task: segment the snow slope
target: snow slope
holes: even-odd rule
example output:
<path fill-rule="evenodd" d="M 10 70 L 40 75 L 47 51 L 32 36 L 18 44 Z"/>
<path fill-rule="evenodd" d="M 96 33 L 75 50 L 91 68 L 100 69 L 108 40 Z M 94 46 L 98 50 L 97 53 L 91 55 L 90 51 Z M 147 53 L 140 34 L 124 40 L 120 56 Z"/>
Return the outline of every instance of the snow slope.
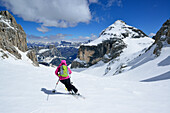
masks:
<path fill-rule="evenodd" d="M 155 59 L 149 60 L 145 62 L 141 60 L 142 64 L 136 65 L 134 69 L 129 65 L 132 69 L 128 71 L 118 75 L 114 76 L 100 76 L 100 71 L 88 70 L 86 73 L 82 72 L 73 72 L 71 76 L 74 85 L 78 88 L 80 93 L 86 97 L 86 99 L 79 98 L 77 99 L 72 96 L 67 94 L 67 91 L 65 91 L 65 87 L 60 83 L 58 84 L 57 89 L 58 93 L 52 94 L 51 91 L 55 86 L 55 84 L 58 79 L 54 74 L 55 68 L 47 67 L 40 65 L 40 67 L 34 67 L 30 62 L 25 59 L 21 60 L 15 60 L 11 57 L 8 59 L 0 59 L 0 112 L 3 113 L 170 113 L 169 105 L 170 107 L 170 70 L 170 65 L 168 61 L 170 60 L 168 52 L 170 51 L 169 47 L 164 47 L 162 51 L 161 55 Z M 93 71 L 93 75 L 89 74 Z M 149 56 L 146 54 L 145 58 Z"/>

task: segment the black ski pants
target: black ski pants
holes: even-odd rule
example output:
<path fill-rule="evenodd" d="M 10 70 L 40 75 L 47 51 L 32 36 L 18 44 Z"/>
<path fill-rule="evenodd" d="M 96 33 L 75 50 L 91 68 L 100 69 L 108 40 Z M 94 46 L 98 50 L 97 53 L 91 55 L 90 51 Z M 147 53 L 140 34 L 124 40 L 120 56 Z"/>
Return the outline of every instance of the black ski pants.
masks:
<path fill-rule="evenodd" d="M 64 80 L 60 80 L 65 86 L 69 92 L 70 91 L 73 90 L 76 94 L 78 90 L 74 85 L 73 86 L 70 82 L 70 78 Z"/>

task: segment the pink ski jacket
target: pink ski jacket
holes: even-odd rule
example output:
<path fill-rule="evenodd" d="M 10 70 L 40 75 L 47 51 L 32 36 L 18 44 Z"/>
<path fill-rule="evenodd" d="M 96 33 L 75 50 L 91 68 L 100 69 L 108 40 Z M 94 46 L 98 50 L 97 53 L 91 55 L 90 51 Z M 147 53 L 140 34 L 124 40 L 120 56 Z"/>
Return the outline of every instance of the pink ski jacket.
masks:
<path fill-rule="evenodd" d="M 67 77 L 58 76 L 60 71 L 60 67 L 63 65 L 66 65 L 67 66 L 65 59 L 64 61 L 63 59 L 57 68 L 55 72 L 55 73 L 59 78 L 59 80 L 64 80 L 69 78 L 69 75 Z M 72 72 L 68 66 L 68 69 L 70 75 Z"/>

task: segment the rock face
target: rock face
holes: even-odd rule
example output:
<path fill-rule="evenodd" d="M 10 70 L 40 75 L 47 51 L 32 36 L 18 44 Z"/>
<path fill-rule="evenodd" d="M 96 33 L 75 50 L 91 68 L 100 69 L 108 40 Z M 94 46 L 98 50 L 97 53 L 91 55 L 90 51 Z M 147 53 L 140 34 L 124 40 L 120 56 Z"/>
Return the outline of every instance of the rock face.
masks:
<path fill-rule="evenodd" d="M 27 45 L 26 38 L 26 34 L 21 26 L 22 25 L 17 24 L 17 23 L 14 17 L 7 11 L 0 11 L 0 48 L 1 48 L 6 51 L 7 51 L 15 56 L 16 58 L 21 59 L 22 56 L 21 55 L 15 47 L 17 47 L 20 51 L 25 52 L 27 51 Z M 32 61 L 36 61 L 37 60 L 35 59 L 31 59 Z M 36 57 L 31 57 L 34 58 Z M 34 62 L 36 63 L 38 62 Z"/>
<path fill-rule="evenodd" d="M 79 67 L 81 68 L 88 67 L 95 64 L 101 60 L 105 62 L 107 62 L 114 58 L 118 57 L 122 51 L 126 46 L 124 42 L 123 43 L 122 39 L 112 38 L 110 40 L 106 40 L 96 46 L 83 46 L 85 45 L 80 46 L 78 54 L 77 59 L 72 63 L 71 68 L 75 68 Z M 85 62 L 80 62 L 80 61 L 84 61 Z"/>
<path fill-rule="evenodd" d="M 87 44 L 80 46 L 78 54 L 76 59 L 72 62 L 71 67 L 72 68 L 82 68 L 91 66 L 95 64 L 100 61 L 102 61 L 105 63 L 106 63 L 118 57 L 123 51 L 123 49 L 127 47 L 127 45 L 124 41 L 124 39 L 128 38 L 128 40 L 131 39 L 135 39 L 144 38 L 148 36 L 140 30 L 134 27 L 128 25 L 124 22 L 120 20 L 118 20 L 113 24 L 109 26 L 109 27 L 102 31 L 98 39 L 95 40 Z"/>
<path fill-rule="evenodd" d="M 170 19 L 168 19 L 163 25 L 157 33 L 156 33 L 154 45 L 156 45 L 156 46 L 153 53 L 157 56 L 159 56 L 161 52 L 161 48 L 164 46 L 166 46 L 170 44 Z"/>
<path fill-rule="evenodd" d="M 70 65 L 74 59 L 76 59 L 78 52 L 78 48 L 76 47 L 60 47 L 56 48 L 61 52 L 62 57 L 64 57 L 67 63 L 67 65 Z M 79 47 L 79 46 L 78 45 L 78 47 Z"/>
<path fill-rule="evenodd" d="M 22 25 L 17 24 L 15 18 L 7 11 L 1 11 L 0 14 L 1 15 L 0 19 L 1 17 L 0 22 L 0 32 L 1 38 L 4 42 L 5 39 L 6 43 L 10 43 L 15 46 L 19 48 L 18 49 L 24 52 L 27 51 L 27 48 L 26 35 L 22 27 L 20 26 Z"/>
<path fill-rule="evenodd" d="M 37 60 L 37 58 L 34 50 L 29 50 L 27 54 L 27 57 L 31 59 L 33 62 L 35 66 L 39 66 L 39 64 Z"/>

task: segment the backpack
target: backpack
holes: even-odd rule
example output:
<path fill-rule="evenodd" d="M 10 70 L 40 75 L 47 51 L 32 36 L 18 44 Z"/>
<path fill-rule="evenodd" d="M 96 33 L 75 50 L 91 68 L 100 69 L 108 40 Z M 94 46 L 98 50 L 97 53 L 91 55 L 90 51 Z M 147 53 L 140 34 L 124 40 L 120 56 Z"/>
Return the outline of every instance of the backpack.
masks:
<path fill-rule="evenodd" d="M 67 66 L 66 65 L 62 65 L 60 68 L 60 72 L 59 76 L 66 77 L 69 75 L 69 71 Z"/>

